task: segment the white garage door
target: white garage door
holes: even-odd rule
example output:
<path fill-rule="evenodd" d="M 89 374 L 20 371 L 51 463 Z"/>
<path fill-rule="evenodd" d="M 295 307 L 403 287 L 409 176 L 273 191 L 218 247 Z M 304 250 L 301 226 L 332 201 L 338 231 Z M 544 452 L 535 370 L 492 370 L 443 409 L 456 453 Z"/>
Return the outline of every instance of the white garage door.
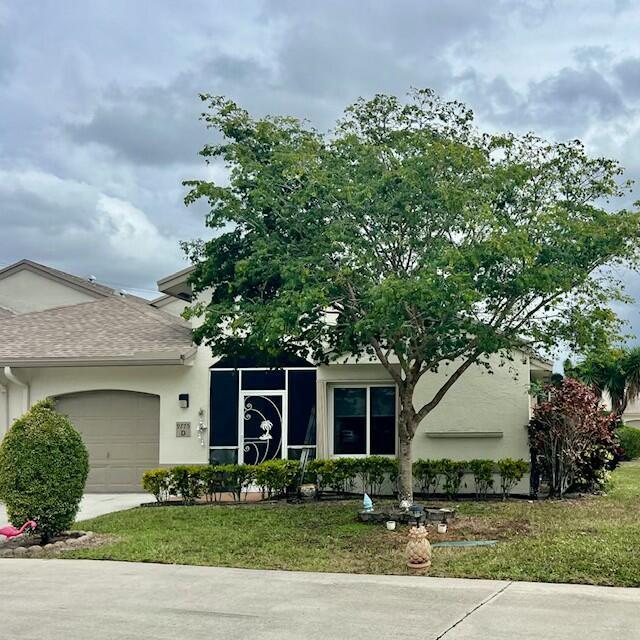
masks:
<path fill-rule="evenodd" d="M 86 492 L 136 492 L 141 490 L 140 481 L 144 471 L 158 466 L 159 456 L 159 396 L 121 391 L 93 391 L 62 396 L 57 399 L 57 410 L 68 416 L 81 435 L 89 452 L 90 460 L 90 470 L 86 488 Z"/>

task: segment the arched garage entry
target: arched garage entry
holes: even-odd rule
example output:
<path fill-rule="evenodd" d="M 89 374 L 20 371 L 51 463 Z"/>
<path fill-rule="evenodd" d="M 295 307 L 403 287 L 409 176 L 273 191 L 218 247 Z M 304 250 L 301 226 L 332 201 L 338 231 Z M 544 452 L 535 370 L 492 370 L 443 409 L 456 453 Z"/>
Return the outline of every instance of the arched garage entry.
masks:
<path fill-rule="evenodd" d="M 159 466 L 159 419 L 160 401 L 158 396 L 144 393 L 114 390 L 75 392 L 57 397 L 56 406 L 59 412 L 68 416 L 82 436 L 90 455 L 90 470 L 85 491 L 100 493 L 135 492 L 141 491 L 140 481 L 144 471 Z"/>

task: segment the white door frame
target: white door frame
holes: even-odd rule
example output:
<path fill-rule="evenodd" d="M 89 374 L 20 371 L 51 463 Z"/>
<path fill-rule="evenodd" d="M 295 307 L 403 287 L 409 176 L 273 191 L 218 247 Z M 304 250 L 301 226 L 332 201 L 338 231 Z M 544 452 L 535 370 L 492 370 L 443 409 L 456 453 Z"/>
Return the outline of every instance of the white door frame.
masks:
<path fill-rule="evenodd" d="M 287 441 L 287 390 L 243 390 L 239 389 L 238 424 L 238 464 L 244 464 L 245 443 L 244 438 L 245 404 L 246 398 L 251 396 L 262 397 L 280 397 L 282 405 L 281 426 L 280 459 L 287 459 L 288 454 Z"/>

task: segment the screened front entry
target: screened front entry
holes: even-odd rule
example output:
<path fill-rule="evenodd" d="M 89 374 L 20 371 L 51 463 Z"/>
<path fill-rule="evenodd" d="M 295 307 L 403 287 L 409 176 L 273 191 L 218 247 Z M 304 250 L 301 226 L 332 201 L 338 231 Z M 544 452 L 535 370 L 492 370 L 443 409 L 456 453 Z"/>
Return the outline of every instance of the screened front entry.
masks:
<path fill-rule="evenodd" d="M 212 368 L 211 373 L 211 401 L 210 460 L 215 463 L 230 463 L 259 464 L 267 460 L 282 458 L 299 459 L 306 449 L 310 458 L 315 457 L 316 441 L 316 372 L 313 367 L 261 368 Z"/>

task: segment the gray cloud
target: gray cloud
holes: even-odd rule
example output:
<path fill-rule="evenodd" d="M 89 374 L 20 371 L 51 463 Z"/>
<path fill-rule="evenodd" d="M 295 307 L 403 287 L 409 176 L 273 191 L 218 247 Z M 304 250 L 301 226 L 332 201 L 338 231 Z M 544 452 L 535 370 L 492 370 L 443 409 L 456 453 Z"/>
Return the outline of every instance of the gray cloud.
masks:
<path fill-rule="evenodd" d="M 535 131 L 558 138 L 584 137 L 591 152 L 613 154 L 629 164 L 632 174 L 640 176 L 640 164 L 636 159 L 640 93 L 640 59 L 634 57 L 640 8 L 625 0 L 604 0 L 586 9 L 580 0 L 559 3 L 548 0 L 463 0 L 453 3 L 429 3 L 416 0 L 328 0 L 317 2 L 251 0 L 240 4 L 207 0 L 140 2 L 79 3 L 72 1 L 0 2 L 0 265 L 27 256 L 82 274 L 93 273 L 109 281 L 150 289 L 156 278 L 183 265 L 176 248 L 178 240 L 203 234 L 202 208 L 184 209 L 182 179 L 225 174 L 219 166 L 205 167 L 196 153 L 213 135 L 198 119 L 202 107 L 198 92 L 227 94 L 257 114 L 282 113 L 305 117 L 322 130 L 330 127 L 346 105 L 359 96 L 383 92 L 402 94 L 412 86 L 435 88 L 447 97 L 468 100 L 483 127 Z"/>

